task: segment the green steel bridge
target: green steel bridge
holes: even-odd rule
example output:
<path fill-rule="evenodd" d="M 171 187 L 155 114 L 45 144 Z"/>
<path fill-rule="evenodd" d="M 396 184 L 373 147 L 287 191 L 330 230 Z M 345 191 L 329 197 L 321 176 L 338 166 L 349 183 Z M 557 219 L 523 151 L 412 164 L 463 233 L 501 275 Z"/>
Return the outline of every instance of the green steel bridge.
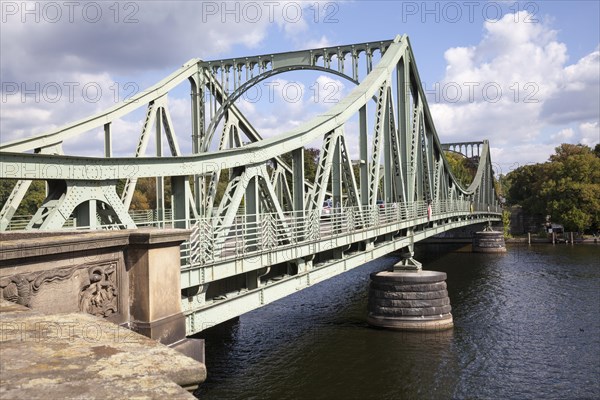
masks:
<path fill-rule="evenodd" d="M 404 262 L 421 267 L 411 256 L 414 243 L 436 234 L 459 227 L 501 221 L 501 208 L 494 186 L 488 141 L 441 144 L 437 135 L 407 35 L 392 40 L 212 61 L 192 60 L 149 89 L 98 114 L 41 135 L 1 144 L 0 178 L 14 180 L 15 187 L 0 211 L 0 230 L 133 229 L 142 227 L 190 229 L 190 240 L 181 246 L 181 302 L 187 318 L 187 334 L 192 334 L 283 297 L 393 251 L 401 250 L 408 254 Z M 322 71 L 355 83 L 349 94 L 330 109 L 287 132 L 264 139 L 234 103 L 253 86 L 275 75 L 298 70 Z M 169 110 L 168 93 L 187 80 L 191 87 L 191 155 L 181 152 Z M 113 121 L 146 106 L 146 116 L 134 156 L 113 157 Z M 83 157 L 63 154 L 62 143 L 80 135 L 94 134 L 104 129 L 104 157 Z M 156 178 L 157 205 L 155 210 L 133 211 L 129 210 L 138 179 Z M 452 151 L 479 161 L 473 182 L 466 187 L 457 181 L 443 152 Z M 14 216 L 33 179 L 47 182 L 47 196 L 33 217 Z M 318 139 L 322 141 L 315 178 L 307 181 L 304 169 L 304 147 Z M 349 121 L 358 121 L 359 160 L 350 160 L 345 127 Z M 229 174 L 228 184 L 221 199 L 217 201 L 217 185 L 222 174 Z M 165 178 L 171 179 L 171 209 L 165 207 Z M 146 153 L 152 135 L 157 143 L 154 156 Z M 116 193 L 118 180 L 126 181 L 122 193 Z M 330 199 L 331 208 L 324 214 L 322 205 Z M 163 148 L 163 138 L 169 146 L 168 156 Z"/>

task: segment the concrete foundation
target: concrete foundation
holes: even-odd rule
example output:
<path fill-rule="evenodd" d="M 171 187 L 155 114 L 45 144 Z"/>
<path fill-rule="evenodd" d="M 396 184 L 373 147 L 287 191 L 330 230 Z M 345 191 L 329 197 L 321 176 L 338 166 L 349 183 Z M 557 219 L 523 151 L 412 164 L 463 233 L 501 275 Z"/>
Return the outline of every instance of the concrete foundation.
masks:
<path fill-rule="evenodd" d="M 385 271 L 371 274 L 367 322 L 372 326 L 409 331 L 436 331 L 445 330 L 453 327 L 450 302 L 446 288 L 446 274 L 442 272 L 432 271 L 414 270 L 416 271 Z"/>
<path fill-rule="evenodd" d="M 472 248 L 473 252 L 482 253 L 499 253 L 506 252 L 504 237 L 502 232 L 490 230 L 483 230 L 485 231 L 476 232 L 473 238 Z"/>

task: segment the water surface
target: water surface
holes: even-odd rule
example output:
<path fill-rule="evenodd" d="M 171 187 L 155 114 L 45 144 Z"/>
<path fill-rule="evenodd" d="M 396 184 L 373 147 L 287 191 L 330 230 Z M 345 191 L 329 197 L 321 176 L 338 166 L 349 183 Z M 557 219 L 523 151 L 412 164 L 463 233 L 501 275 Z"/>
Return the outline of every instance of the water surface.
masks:
<path fill-rule="evenodd" d="M 454 252 L 449 246 L 429 245 L 418 249 L 417 258 L 424 263 L 424 268 L 446 272 L 455 325 L 454 329 L 440 333 L 405 333 L 371 328 L 365 323 L 369 273 L 387 268 L 398 260 L 392 256 L 384 257 L 243 316 L 238 319 L 201 333 L 206 340 L 208 379 L 195 394 L 202 399 L 417 399 L 425 398 L 560 399 L 600 398 L 600 247 L 593 245 L 567 245 L 511 246 L 505 255 L 470 254 L 467 247 Z"/>

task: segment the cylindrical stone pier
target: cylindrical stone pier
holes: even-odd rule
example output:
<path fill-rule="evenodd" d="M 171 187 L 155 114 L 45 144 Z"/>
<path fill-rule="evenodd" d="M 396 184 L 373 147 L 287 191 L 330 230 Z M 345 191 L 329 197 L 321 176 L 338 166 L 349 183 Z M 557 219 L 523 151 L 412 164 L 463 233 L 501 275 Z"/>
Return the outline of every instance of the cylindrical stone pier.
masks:
<path fill-rule="evenodd" d="M 490 230 L 483 230 L 485 231 L 476 232 L 473 238 L 472 249 L 473 252 L 482 253 L 495 253 L 506 252 L 504 237 L 502 232 Z"/>
<path fill-rule="evenodd" d="M 371 274 L 367 322 L 372 326 L 409 331 L 438 331 L 453 328 L 453 323 L 450 302 L 446 288 L 446 273 L 442 272 L 417 270 L 419 271 L 385 271 Z"/>

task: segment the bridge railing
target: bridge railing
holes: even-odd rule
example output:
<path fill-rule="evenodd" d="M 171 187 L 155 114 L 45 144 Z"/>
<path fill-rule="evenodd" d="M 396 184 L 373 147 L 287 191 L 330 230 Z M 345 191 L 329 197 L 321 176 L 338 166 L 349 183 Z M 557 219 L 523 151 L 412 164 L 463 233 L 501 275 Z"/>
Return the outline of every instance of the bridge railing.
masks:
<path fill-rule="evenodd" d="M 433 221 L 453 215 L 467 215 L 473 213 L 502 213 L 501 207 L 467 201 L 446 200 L 432 203 L 430 218 L 427 203 L 423 201 L 408 203 L 387 203 L 374 206 L 332 208 L 327 214 L 321 209 L 305 212 L 299 218 L 294 211 L 283 213 L 283 220 L 276 214 L 238 215 L 230 226 L 218 226 L 216 217 L 186 221 L 173 219 L 171 210 L 165 210 L 165 219 L 159 221 L 156 210 L 131 210 L 130 214 L 138 227 L 175 228 L 186 227 L 192 230 L 191 239 L 181 245 L 181 264 L 183 268 L 196 267 L 258 253 L 271 251 L 277 248 L 292 247 L 305 242 L 312 242 L 345 235 L 405 221 L 412 221 L 428 217 Z M 21 220 L 14 220 L 12 229 L 24 229 L 29 217 L 23 217 L 22 226 L 17 225 Z M 66 226 L 75 229 L 88 229 L 81 226 L 76 227 L 75 220 L 71 218 Z M 99 228 L 112 229 L 111 225 L 104 225 Z"/>
<path fill-rule="evenodd" d="M 284 213 L 284 219 L 280 219 L 277 214 L 239 215 L 227 229 L 215 226 L 216 218 L 200 219 L 193 222 L 191 240 L 182 245 L 182 255 L 181 262 L 183 268 L 201 266 L 258 253 L 295 246 L 301 243 L 318 241 L 401 222 L 422 219 L 429 219 L 433 221 L 455 215 L 466 215 L 478 213 L 489 213 L 498 214 L 502 211 L 500 206 L 492 206 L 464 201 L 442 201 L 431 204 L 431 213 L 429 217 L 428 204 L 422 201 L 410 203 L 391 203 L 368 207 L 346 207 L 335 209 L 325 215 L 322 210 L 314 210 L 306 213 L 301 217 L 297 217 L 294 212 Z"/>
<path fill-rule="evenodd" d="M 165 210 L 165 219 L 161 221 L 158 217 L 158 214 L 156 210 L 130 210 L 129 214 L 138 227 L 161 226 L 165 224 L 172 224 L 172 210 Z M 13 217 L 6 229 L 8 231 L 21 230 L 25 230 L 30 220 L 32 219 L 33 215 L 18 215 Z M 63 226 L 63 228 L 69 229 L 70 228 L 89 229 L 91 227 L 85 226 L 78 226 L 76 217 L 69 217 Z M 109 226 L 100 226 L 103 228 L 109 228 Z"/>

